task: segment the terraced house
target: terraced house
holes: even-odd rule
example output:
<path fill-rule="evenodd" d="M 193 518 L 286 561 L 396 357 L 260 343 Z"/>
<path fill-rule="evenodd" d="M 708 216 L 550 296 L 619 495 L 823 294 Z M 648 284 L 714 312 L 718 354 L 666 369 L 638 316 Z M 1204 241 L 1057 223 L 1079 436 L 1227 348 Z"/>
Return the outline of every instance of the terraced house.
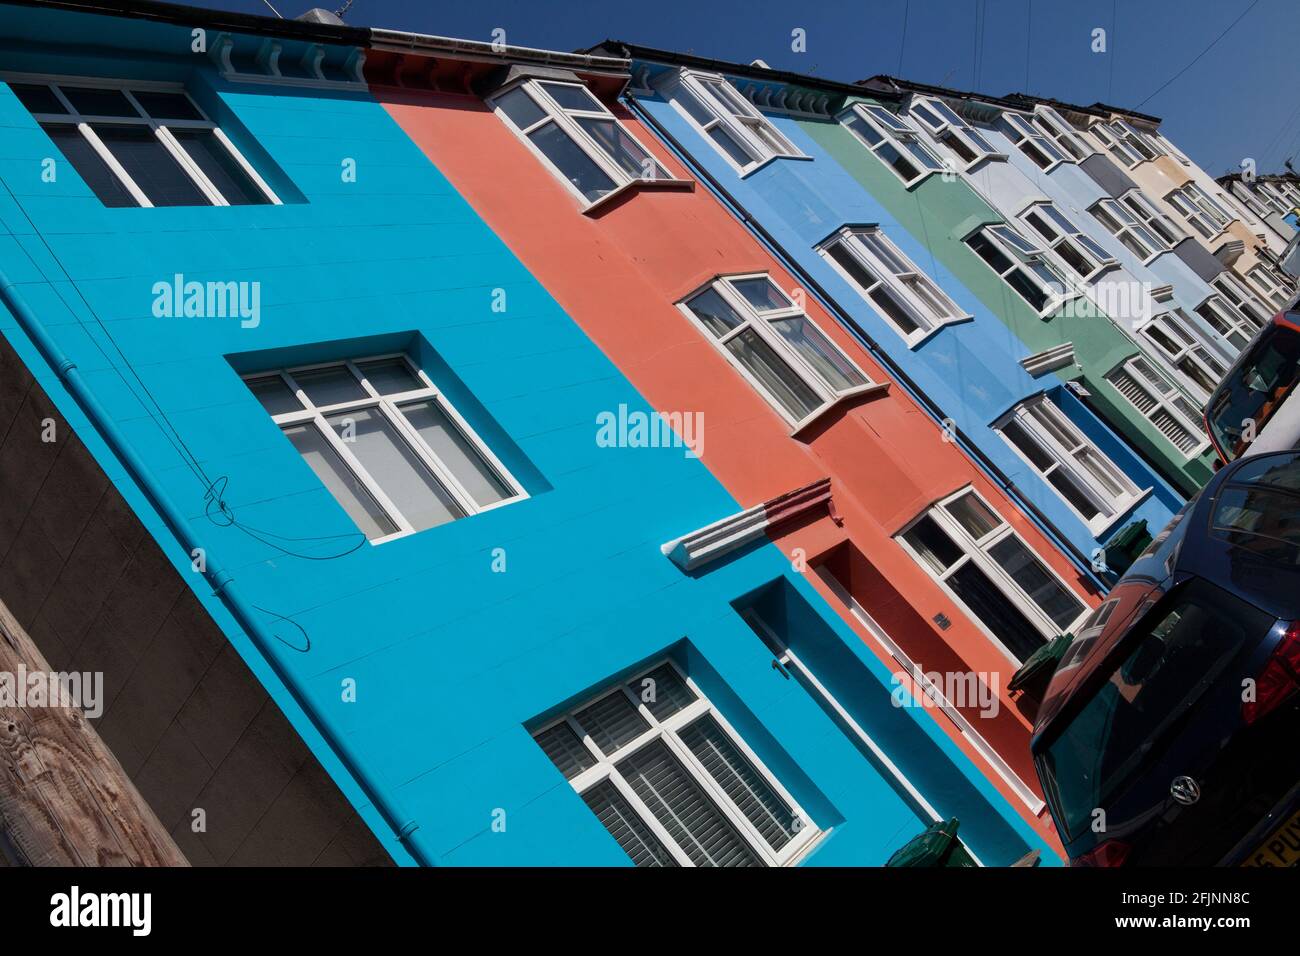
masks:
<path fill-rule="evenodd" d="M 155 5 L 52 4 L 0 4 L 5 71 L 0 86 L 0 326 L 4 375 L 0 379 L 0 598 L 50 667 L 103 672 L 106 708 L 94 727 L 189 862 L 674 865 L 880 864 L 934 821 L 954 819 L 972 860 L 996 865 L 1058 850 L 1023 748 L 1028 725 L 1004 680 L 1025 650 L 1004 654 L 988 636 L 1035 646 L 1084 617 L 1102 589 L 897 380 L 671 151 L 618 104 L 628 61 Z M 702 413 L 699 441 L 645 440 L 660 411 L 679 428 Z"/>

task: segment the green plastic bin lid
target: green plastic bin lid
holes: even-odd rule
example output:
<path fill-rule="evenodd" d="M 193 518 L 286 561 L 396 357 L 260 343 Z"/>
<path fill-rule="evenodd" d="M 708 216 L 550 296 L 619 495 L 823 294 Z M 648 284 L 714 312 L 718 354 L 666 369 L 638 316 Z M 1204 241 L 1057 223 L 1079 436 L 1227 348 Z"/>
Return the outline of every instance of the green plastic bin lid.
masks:
<path fill-rule="evenodd" d="M 1073 635 L 1067 632 L 1059 635 L 1046 643 L 1032 654 L 1013 675 L 1008 684 L 1008 690 L 1014 691 L 1023 689 L 1042 677 L 1051 675 L 1073 639 Z"/>
<path fill-rule="evenodd" d="M 944 821 L 936 821 L 898 850 L 886 863 L 886 867 L 973 867 L 975 863 L 956 835 L 959 824 L 957 817 Z"/>

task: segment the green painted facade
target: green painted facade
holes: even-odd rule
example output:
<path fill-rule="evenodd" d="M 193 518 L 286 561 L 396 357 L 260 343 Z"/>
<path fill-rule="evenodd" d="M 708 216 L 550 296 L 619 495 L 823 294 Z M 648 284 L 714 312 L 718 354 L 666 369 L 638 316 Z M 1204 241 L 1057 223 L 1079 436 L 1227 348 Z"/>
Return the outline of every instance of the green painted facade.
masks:
<path fill-rule="evenodd" d="M 1110 318 L 1083 300 L 1042 319 L 962 241 L 978 226 L 1006 220 L 960 178 L 949 182 L 935 174 L 908 188 L 838 121 L 801 119 L 798 124 L 893 216 L 899 225 L 925 244 L 935 260 L 962 282 L 1006 325 L 1011 335 L 1033 353 L 1072 342 L 1077 364 L 1052 373 L 1062 381 L 1079 381 L 1090 394 L 1085 401 L 1184 494 L 1193 494 L 1213 475 L 1211 449 L 1190 460 L 1174 447 L 1151 422 L 1121 398 L 1103 375 L 1141 351 Z"/>

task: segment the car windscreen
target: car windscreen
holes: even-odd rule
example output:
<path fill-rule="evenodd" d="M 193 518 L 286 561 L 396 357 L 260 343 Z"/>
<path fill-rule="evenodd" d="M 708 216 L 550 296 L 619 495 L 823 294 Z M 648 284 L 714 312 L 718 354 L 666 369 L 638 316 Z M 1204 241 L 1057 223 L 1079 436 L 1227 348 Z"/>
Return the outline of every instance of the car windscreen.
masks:
<path fill-rule="evenodd" d="M 1103 666 L 1107 677 L 1080 692 L 1086 695 L 1082 708 L 1077 708 L 1039 756 L 1039 769 L 1058 820 L 1068 840 L 1076 838 L 1093 823 L 1095 811 L 1104 807 L 1149 765 L 1148 757 L 1178 725 L 1234 657 L 1266 636 L 1274 621 L 1269 615 L 1200 578 L 1193 578 L 1173 591 L 1140 620 Z"/>
<path fill-rule="evenodd" d="M 1218 494 L 1211 524 L 1214 535 L 1234 545 L 1291 566 L 1300 564 L 1300 452 L 1260 456 L 1249 459 L 1238 467 Z"/>
<path fill-rule="evenodd" d="M 1247 430 L 1252 429 L 1255 436 L 1262 431 L 1270 416 L 1288 395 L 1295 384 L 1300 363 L 1300 333 L 1286 326 L 1275 325 L 1266 329 L 1251 347 L 1250 357 L 1228 376 L 1213 399 L 1207 413 L 1207 423 L 1218 446 L 1229 461 L 1239 457 L 1249 443 Z"/>

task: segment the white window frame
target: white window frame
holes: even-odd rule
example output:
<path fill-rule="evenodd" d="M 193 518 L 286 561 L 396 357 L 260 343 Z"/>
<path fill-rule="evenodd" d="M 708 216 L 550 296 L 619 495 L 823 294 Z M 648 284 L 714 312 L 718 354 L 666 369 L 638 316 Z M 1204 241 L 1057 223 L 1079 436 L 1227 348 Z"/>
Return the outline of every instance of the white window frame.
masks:
<path fill-rule="evenodd" d="M 973 316 L 959 307 L 935 282 L 895 245 L 878 226 L 845 226 L 817 248 L 827 263 L 851 285 L 883 320 L 911 347 L 915 347 L 947 325 L 970 320 Z M 899 327 L 889 315 L 880 308 L 869 295 L 881 285 L 918 327 L 910 333 Z M 874 284 L 864 287 L 830 255 L 832 245 L 842 249 L 876 280 Z M 867 235 L 883 245 L 896 262 L 893 266 L 869 243 L 862 239 Z M 924 287 L 933 304 L 914 290 L 916 286 Z M 936 304 L 947 311 L 941 313 L 934 308 Z"/>
<path fill-rule="evenodd" d="M 1049 136 L 1033 122 L 1030 116 L 1009 111 L 1002 114 L 1001 119 L 1005 128 L 1003 132 L 1014 144 L 1018 148 L 1045 172 L 1050 172 L 1063 163 L 1076 161 L 1074 157 L 1058 145 L 1053 137 Z"/>
<path fill-rule="evenodd" d="M 1208 447 L 1209 441 L 1200 420 L 1177 404 L 1180 399 L 1190 405 L 1180 391 L 1143 356 L 1135 355 L 1116 365 L 1105 377 L 1117 396 L 1148 420 L 1175 450 L 1189 460 L 1195 458 Z M 1162 411 L 1173 423 L 1185 430 L 1195 442 L 1186 449 L 1182 448 L 1156 423 L 1155 418 Z M 1119 387 L 1113 379 L 1122 374 L 1146 395 L 1151 407 L 1145 411 Z M 1163 382 L 1159 387 L 1155 382 Z"/>
<path fill-rule="evenodd" d="M 522 484 L 517 480 L 429 377 L 405 352 L 365 356 L 247 373 L 240 377 L 251 386 L 255 381 L 278 378 L 296 397 L 304 409 L 269 415 L 282 432 L 288 427 L 304 425 L 314 428 L 328 443 L 344 465 L 363 486 L 398 530 L 369 540 L 370 545 L 377 545 L 413 534 L 418 531 L 393 502 L 326 418 L 351 411 L 375 410 L 409 448 L 468 517 L 514 503 L 529 497 Z M 452 472 L 440 461 L 398 407 L 420 401 L 431 402 L 449 418 L 468 442 L 513 494 L 486 506 L 479 505 Z M 366 393 L 365 397 L 322 406 L 316 405 L 294 378 L 294 374 L 342 365 L 348 369 Z M 358 366 L 370 362 L 397 358 L 423 383 L 423 387 L 393 394 L 382 394 L 372 385 Z"/>
<path fill-rule="evenodd" d="M 1212 393 L 1205 389 L 1191 376 L 1182 369 L 1181 364 L 1185 362 L 1195 366 L 1208 380 L 1217 384 L 1226 375 L 1227 365 L 1204 340 L 1196 326 L 1181 308 L 1175 307 L 1170 310 L 1157 314 L 1136 329 L 1147 341 L 1165 366 L 1203 407 Z M 1156 334 L 1163 333 L 1163 339 Z M 1165 344 L 1169 340 L 1175 344 Z"/>
<path fill-rule="evenodd" d="M 967 236 L 964 241 L 974 254 L 992 270 L 1038 315 L 1045 318 L 1056 313 L 1065 302 L 1082 295 L 1081 291 L 1067 279 L 1047 256 L 1043 249 L 1022 235 L 1008 223 L 985 224 Z M 1020 270 L 1040 287 L 1047 295 L 1047 301 L 1041 309 L 1037 307 L 1020 293 L 1006 278 L 1015 270 Z M 969 245 L 976 235 L 982 235 L 1013 263 L 1009 268 L 1000 273 Z M 1050 288 L 1040 275 L 1030 266 L 1037 261 L 1048 271 L 1054 273 L 1058 288 Z M 1025 245 L 1022 249 L 1015 241 L 1015 237 Z"/>
<path fill-rule="evenodd" d="M 608 201 L 614 196 L 637 184 L 678 184 L 686 181 L 674 178 L 655 155 L 582 83 L 556 79 L 528 78 L 494 92 L 487 102 L 498 117 L 579 201 L 586 210 Z M 612 180 L 613 189 L 594 199 L 588 199 L 531 139 L 529 135 L 549 123 L 555 123 L 592 162 Z M 643 151 L 653 164 L 652 175 L 633 176 L 618 163 L 595 138 L 585 130 L 577 120 L 584 118 L 612 122 Z M 526 128 L 520 128 L 498 103 L 501 97 L 515 90 L 523 91 L 545 115 Z M 564 108 L 546 89 L 547 85 L 565 86 L 581 90 L 593 102 L 593 109 Z"/>
<path fill-rule="evenodd" d="M 1262 179 L 1257 179 L 1256 184 L 1264 194 L 1269 205 L 1280 215 L 1285 216 L 1294 211 L 1300 204 L 1300 192 L 1292 184 Z"/>
<path fill-rule="evenodd" d="M 90 124 L 132 126 L 150 129 L 154 135 L 212 206 L 228 207 L 232 205 L 221 193 L 168 128 L 210 130 L 237 165 L 271 205 L 282 205 L 280 198 L 219 127 L 189 95 L 182 83 L 118 80 L 57 74 L 2 73 L 0 79 L 9 84 L 47 86 L 68 113 L 30 113 L 37 124 L 75 127 L 124 188 L 140 207 L 153 208 L 153 204 L 93 129 Z M 65 86 L 120 91 L 140 115 L 133 117 L 101 116 L 81 114 L 59 88 Z M 153 119 L 132 94 L 132 90 L 183 95 L 202 119 Z"/>
<path fill-rule="evenodd" d="M 1111 152 L 1122 159 L 1126 167 L 1131 169 L 1144 162 L 1150 161 L 1165 153 L 1164 148 L 1149 135 L 1141 131 L 1122 119 L 1117 119 L 1110 121 L 1103 121 L 1093 124 L 1091 130 L 1108 148 Z"/>
<path fill-rule="evenodd" d="M 987 160 L 1006 160 L 1006 154 L 998 151 L 983 132 L 976 130 L 943 100 L 936 97 L 917 97 L 909 109 L 909 114 L 955 157 L 957 168 L 967 171 Z M 946 139 L 950 136 L 959 141 L 974 158 L 968 161 L 955 151 Z M 918 112 L 917 107 L 935 115 L 940 122 L 936 125 L 928 120 L 923 112 Z"/>
<path fill-rule="evenodd" d="M 794 305 L 790 297 L 768 273 L 744 273 L 717 277 L 694 290 L 677 303 L 678 309 L 690 320 L 724 357 L 792 428 L 792 434 L 797 433 L 844 400 L 884 388 L 876 382 L 803 310 Z M 801 420 L 794 418 L 777 399 L 726 346 L 727 342 L 746 331 L 752 330 L 785 361 L 797 377 L 821 399 L 821 404 Z M 863 378 L 863 384 L 841 391 L 834 390 L 780 334 L 771 328 L 772 322 L 795 317 L 801 317 L 810 324 L 839 356 Z M 715 290 L 743 319 L 738 326 L 718 336 L 692 311 L 689 303 L 698 295 L 710 289 Z M 788 307 L 759 313 L 733 286 L 735 282 L 760 278 L 768 281 L 788 303 Z"/>
<path fill-rule="evenodd" d="M 1236 310 L 1243 315 L 1256 332 L 1264 328 L 1275 313 L 1274 309 L 1251 289 L 1240 275 L 1231 269 L 1225 269 L 1212 279 L 1211 283 Z"/>
<path fill-rule="evenodd" d="M 1003 439 L 1048 485 L 1088 528 L 1096 538 L 1134 506 L 1146 494 L 1121 469 L 1078 428 L 1048 396 L 1040 394 L 1020 403 L 994 423 L 993 427 Z M 1070 476 L 1074 485 L 1099 512 L 1096 516 L 1087 519 L 1050 481 L 1048 476 L 1060 470 Z M 1004 431 L 1006 424 L 1013 420 L 1043 454 L 1053 459 L 1051 465 L 1041 468 Z M 1122 491 L 1117 495 L 1104 487 L 1079 460 L 1089 456 Z M 1060 440 L 1061 433 L 1068 437 L 1069 446 Z"/>
<path fill-rule="evenodd" d="M 1017 664 L 1023 663 L 980 619 L 950 587 L 946 580 L 972 560 L 984 574 L 1047 640 L 1069 631 L 1092 610 L 1085 601 L 1028 543 L 972 485 L 966 486 L 939 500 L 916 516 L 894 536 L 901 547 L 941 588 L 945 593 L 1009 660 Z M 1054 578 L 1080 605 L 1080 613 L 1067 625 L 1059 628 L 1051 618 L 987 552 L 1008 536 L 1015 536 L 1048 574 Z M 936 571 L 906 539 L 908 532 L 927 515 L 936 522 L 964 553 L 941 573 Z M 1002 523 L 976 540 L 947 510 L 946 506 L 971 494 Z"/>
<path fill-rule="evenodd" d="M 1160 255 L 1170 250 L 1187 235 L 1167 214 L 1160 212 L 1139 189 L 1131 189 L 1118 198 L 1104 197 L 1090 207 L 1091 214 L 1131 252 L 1148 264 Z"/>
<path fill-rule="evenodd" d="M 1208 325 L 1216 330 L 1236 353 L 1246 348 L 1262 326 L 1255 323 L 1216 291 L 1196 306 L 1194 310 Z M 1220 285 L 1212 281 L 1211 286 L 1218 291 Z"/>
<path fill-rule="evenodd" d="M 1038 200 L 1028 205 L 1019 215 L 1021 223 L 1030 236 L 1046 243 L 1056 262 L 1079 280 L 1085 282 L 1091 282 L 1117 264 L 1116 258 L 1083 231 L 1050 200 Z M 1061 252 L 1062 248 L 1071 249 L 1079 257 L 1092 263 L 1092 269 L 1085 273 L 1079 272 Z M 1039 219 L 1055 234 L 1055 239 L 1044 236 L 1041 229 L 1031 224 L 1029 216 L 1037 211 Z M 1041 210 L 1050 209 L 1050 213 Z"/>
<path fill-rule="evenodd" d="M 838 120 L 847 129 L 909 188 L 936 173 L 940 173 L 949 168 L 934 152 L 915 128 L 901 115 L 874 104 L 858 103 L 840 113 Z M 916 176 L 908 178 L 880 152 L 885 146 L 889 146 L 919 170 Z M 850 124 L 849 120 L 856 120 L 867 125 L 880 137 L 880 142 L 873 145 L 862 137 L 855 127 Z M 932 161 L 933 166 L 927 166 L 923 160 L 917 159 L 912 145 Z M 876 114 L 886 114 L 887 119 Z"/>
<path fill-rule="evenodd" d="M 732 167 L 744 177 L 777 158 L 809 159 L 786 136 L 721 74 L 683 69 L 678 75 L 678 95 L 691 97 L 701 110 L 713 118 L 702 124 L 675 96 L 672 100 L 674 107 Z M 708 131 L 719 125 L 752 159 L 742 166 L 713 141 Z"/>
<path fill-rule="evenodd" d="M 1276 210 L 1252 188 L 1243 181 L 1233 182 L 1228 194 L 1253 215 L 1262 221 L 1266 221 L 1268 216 Z"/>
<path fill-rule="evenodd" d="M 1056 145 L 1058 150 L 1068 157 L 1068 161 L 1081 162 L 1098 151 L 1087 141 L 1072 124 L 1051 107 L 1039 104 L 1030 117 L 1041 133 L 1053 141 Z"/>
<path fill-rule="evenodd" d="M 1282 283 L 1274 270 L 1263 262 L 1257 264 L 1247 271 L 1247 276 L 1265 296 L 1275 311 L 1284 308 L 1289 302 L 1294 293 L 1292 289 Z"/>
<path fill-rule="evenodd" d="M 579 796 L 592 787 L 608 780 L 681 867 L 695 866 L 614 765 L 640 748 L 660 740 L 736 829 L 757 857 L 768 866 L 796 866 L 827 831 L 822 831 L 690 677 L 669 657 L 639 671 L 629 679 L 610 683 L 557 717 L 529 732 L 535 738 L 559 724 L 566 724 L 585 746 L 596 763 L 567 781 Z M 678 736 L 679 731 L 707 716 L 712 717 L 741 754 L 751 763 L 768 785 L 804 825 L 780 851 L 774 849 L 722 789 L 691 750 Z M 577 722 L 575 714 L 620 689 L 650 728 L 612 753 L 606 755 Z M 664 666 L 670 666 L 697 699 L 660 722 L 629 687 Z"/>
<path fill-rule="evenodd" d="M 1203 239 L 1211 239 L 1223 232 L 1234 219 L 1230 213 L 1226 210 L 1196 182 L 1190 181 L 1170 192 L 1165 198 Z"/>

